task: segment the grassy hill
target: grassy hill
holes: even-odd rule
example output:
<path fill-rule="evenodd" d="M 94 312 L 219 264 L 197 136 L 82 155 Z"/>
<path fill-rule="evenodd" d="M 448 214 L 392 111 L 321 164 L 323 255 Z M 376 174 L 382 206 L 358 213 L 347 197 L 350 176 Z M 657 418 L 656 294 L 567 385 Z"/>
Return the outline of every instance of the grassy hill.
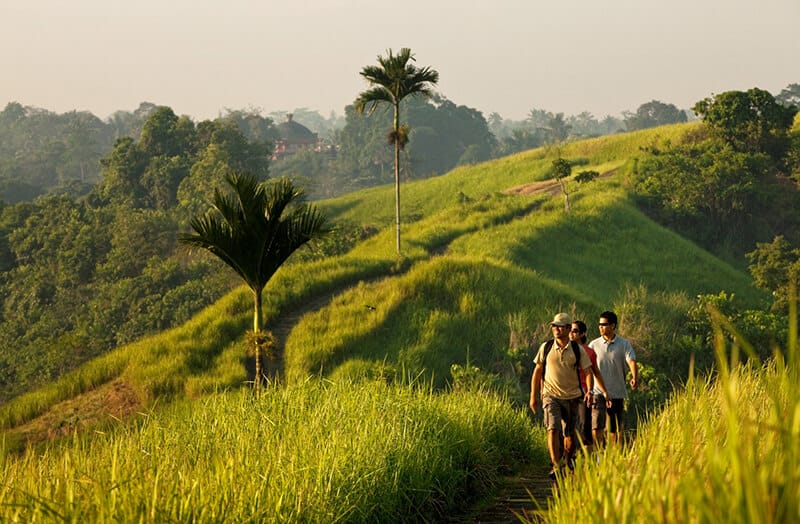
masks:
<path fill-rule="evenodd" d="M 320 203 L 333 222 L 355 224 L 377 232 L 340 257 L 287 264 L 265 289 L 265 327 L 275 331 L 277 358 L 271 371 L 282 378 L 267 395 L 280 417 L 263 412 L 261 424 L 287 424 L 292 417 L 281 411 L 282 388 L 316 388 L 316 376 L 351 388 L 335 389 L 342 402 L 327 409 L 351 410 L 361 383 L 374 384 L 373 379 L 424 384 L 433 393 L 453 383 L 452 365 L 472 366 L 521 388 L 519 348 L 511 340 L 522 339 L 531 345 L 549 334 L 549 321 L 557 311 L 568 310 L 591 326 L 601 311 L 612 308 L 620 315 L 620 332 L 635 342 L 641 362 L 679 383 L 688 377 L 688 358 L 675 360 L 676 336 L 673 327 L 680 324 L 698 294 L 728 292 L 750 307 L 766 298 L 751 286 L 749 276 L 650 220 L 636 208 L 626 188 L 625 172 L 642 146 L 675 139 L 698 124 L 687 124 L 589 140 L 549 149 L 539 149 L 478 165 L 461 167 L 442 177 L 402 184 L 403 256 L 394 254 L 394 187 L 374 188 Z M 175 439 L 190 439 L 204 420 L 185 421 L 195 409 L 223 427 L 242 426 L 242 408 L 226 393 L 247 386 L 252 366 L 244 348 L 243 333 L 251 323 L 251 298 L 247 289 L 240 287 L 181 327 L 115 350 L 43 389 L 16 399 L 0 409 L 6 449 L 85 427 L 115 428 L 108 440 L 72 452 L 107 456 L 106 466 L 115 462 L 107 447 L 127 449 L 140 431 L 156 431 L 150 425 L 179 425 Z M 500 458 L 478 451 L 479 446 L 495 446 L 516 432 L 504 417 L 515 417 L 499 408 L 497 440 L 480 443 L 458 463 L 458 468 L 488 468 L 527 456 L 545 457 L 541 443 L 529 443 Z M 570 211 L 565 213 L 563 196 L 547 191 L 552 161 L 559 155 L 605 175 L 588 184 L 571 183 Z M 289 451 L 264 444 L 263 454 L 278 453 L 295 466 L 307 449 Z M 440 490 L 446 506 L 458 498 L 461 480 Z M 124 397 L 127 409 L 115 411 L 101 399 Z M 224 466 L 214 471 L 196 470 L 197 479 L 224 475 Z M 136 429 L 119 429 L 118 418 L 140 420 Z M 338 486 L 314 487 L 315 495 L 324 500 Z M 459 414 L 448 423 L 476 429 Z M 406 391 L 386 393 L 402 405 Z M 255 497 L 263 487 L 256 481 L 246 493 Z M 239 518 L 250 518 L 246 506 L 236 506 Z M 313 417 L 319 414 L 299 408 L 297 417 Z M 430 413 L 405 414 L 411 422 Z M 304 489 L 277 484 L 271 489 L 298 490 Z M 397 456 L 419 452 L 410 446 Z M 304 516 L 320 520 L 325 511 Z M 245 440 L 251 428 L 233 438 Z M 119 395 L 97 395 L 110 388 Z M 235 447 L 241 453 L 254 453 L 253 449 Z M 303 516 L 288 510 L 284 518 Z M 14 463 L 23 476 L 27 466 Z M 307 447 L 321 447 L 311 437 Z M 142 421 L 137 413 L 153 412 Z M 273 500 L 274 509 L 287 501 Z M 280 439 L 263 433 L 259 438 Z"/>
<path fill-rule="evenodd" d="M 750 285 L 749 277 L 653 222 L 637 210 L 625 188 L 625 168 L 643 145 L 677 138 L 698 124 L 684 124 L 583 141 L 556 148 L 534 150 L 482 164 L 458 168 L 445 176 L 403 184 L 403 257 L 396 256 L 393 239 L 393 186 L 374 188 L 319 203 L 334 223 L 355 223 L 378 231 L 341 257 L 286 265 L 267 287 L 265 297 L 265 328 L 280 329 L 281 371 L 289 381 L 316 374 L 385 372 L 428 373 L 439 387 L 450 379 L 450 364 L 470 361 L 484 368 L 498 365 L 507 351 L 509 338 L 522 321 L 523 337 L 534 340 L 548 335 L 547 322 L 558 310 L 569 310 L 590 323 L 603 309 L 614 308 L 621 316 L 621 329 L 644 350 L 644 362 L 674 342 L 659 324 L 645 325 L 655 319 L 675 317 L 697 294 L 725 291 L 754 306 L 764 297 Z M 251 296 L 243 286 L 181 327 L 115 350 L 48 387 L 19 398 L 0 409 L 0 427 L 9 428 L 25 423 L 61 402 L 118 378 L 134 390 L 142 405 L 178 398 L 195 398 L 222 388 L 239 387 L 248 381 L 248 364 L 241 335 L 249 324 Z M 551 162 L 558 155 L 583 162 L 584 167 L 612 175 L 582 186 L 571 184 L 571 212 L 563 211 L 563 197 L 534 189 L 551 176 Z M 534 191 L 508 191 L 528 184 Z M 279 324 L 293 313 L 291 325 Z"/>

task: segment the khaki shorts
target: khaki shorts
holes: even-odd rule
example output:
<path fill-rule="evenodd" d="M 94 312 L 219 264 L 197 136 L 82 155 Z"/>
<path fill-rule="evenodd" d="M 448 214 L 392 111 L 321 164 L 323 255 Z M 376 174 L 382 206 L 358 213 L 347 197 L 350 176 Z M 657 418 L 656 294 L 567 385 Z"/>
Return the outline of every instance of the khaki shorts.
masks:
<path fill-rule="evenodd" d="M 563 435 L 569 436 L 574 434 L 578 417 L 578 408 L 581 401 L 581 397 L 570 399 L 559 399 L 548 396 L 544 396 L 542 401 L 543 405 L 544 423 L 547 430 L 554 430 L 561 431 Z"/>

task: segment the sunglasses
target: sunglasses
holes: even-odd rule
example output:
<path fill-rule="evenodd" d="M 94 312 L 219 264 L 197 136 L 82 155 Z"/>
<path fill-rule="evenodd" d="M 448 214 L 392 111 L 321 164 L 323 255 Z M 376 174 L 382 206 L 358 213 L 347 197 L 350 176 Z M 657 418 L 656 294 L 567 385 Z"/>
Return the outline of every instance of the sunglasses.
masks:
<path fill-rule="evenodd" d="M 599 323 L 598 326 L 603 327 L 613 325 L 610 323 Z"/>

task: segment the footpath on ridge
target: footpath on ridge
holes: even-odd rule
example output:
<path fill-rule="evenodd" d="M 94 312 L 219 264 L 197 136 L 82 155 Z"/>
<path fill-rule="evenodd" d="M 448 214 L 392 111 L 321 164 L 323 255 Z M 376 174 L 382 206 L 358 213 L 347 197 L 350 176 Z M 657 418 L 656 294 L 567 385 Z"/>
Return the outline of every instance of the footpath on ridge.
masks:
<path fill-rule="evenodd" d="M 453 523 L 488 524 L 502 524 L 519 523 L 520 521 L 537 522 L 543 522 L 542 512 L 546 510 L 555 485 L 548 475 L 549 468 L 531 466 L 528 470 L 500 478 L 492 495 L 482 502 L 469 509 L 466 513 L 452 520 Z"/>
<path fill-rule="evenodd" d="M 492 495 L 448 520 L 456 524 L 496 524 L 519 523 L 522 517 L 523 521 L 538 522 L 543 520 L 541 514 L 542 510 L 546 510 L 555 485 L 549 477 L 549 466 L 543 467 L 530 466 L 520 472 L 499 478 Z M 286 311 L 277 316 L 274 322 L 265 326 L 272 332 L 275 342 L 274 358 L 264 367 L 269 378 L 274 379 L 280 376 L 285 343 L 293 328 L 305 314 L 314 312 L 326 306 L 340 290 L 331 290 L 321 295 L 311 298 L 300 306 Z"/>

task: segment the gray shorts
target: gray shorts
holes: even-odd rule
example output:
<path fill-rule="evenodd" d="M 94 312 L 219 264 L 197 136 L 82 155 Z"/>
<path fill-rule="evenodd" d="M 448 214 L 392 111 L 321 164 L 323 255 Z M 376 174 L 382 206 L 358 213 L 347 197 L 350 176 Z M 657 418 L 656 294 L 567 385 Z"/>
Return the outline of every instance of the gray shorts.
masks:
<path fill-rule="evenodd" d="M 559 399 L 548 396 L 544 396 L 542 400 L 543 404 L 544 423 L 547 430 L 554 430 L 561 431 L 563 435 L 573 435 L 575 431 L 578 417 L 578 408 L 582 397 L 577 397 L 573 399 Z"/>
<path fill-rule="evenodd" d="M 622 417 L 624 413 L 624 399 L 612 399 L 612 408 L 606 408 L 606 399 L 602 394 L 592 395 L 592 430 L 602 430 L 606 429 L 607 421 L 610 417 L 610 424 L 609 431 L 616 434 L 618 428 L 621 424 Z"/>
<path fill-rule="evenodd" d="M 592 430 L 604 430 L 606 427 L 607 411 L 605 396 L 601 394 L 592 394 L 591 409 L 591 422 Z"/>

